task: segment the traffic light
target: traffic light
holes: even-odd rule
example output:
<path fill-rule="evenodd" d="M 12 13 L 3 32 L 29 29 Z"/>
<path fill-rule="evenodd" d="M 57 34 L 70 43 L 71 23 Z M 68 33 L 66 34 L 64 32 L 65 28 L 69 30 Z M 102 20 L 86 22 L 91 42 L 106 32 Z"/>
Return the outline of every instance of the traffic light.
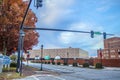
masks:
<path fill-rule="evenodd" d="M 42 0 L 37 0 L 36 5 L 37 9 L 39 7 L 42 7 Z"/>
<path fill-rule="evenodd" d="M 103 32 L 103 38 L 106 39 L 106 32 Z"/>
<path fill-rule="evenodd" d="M 16 51 L 16 47 L 14 47 L 13 50 Z"/>
<path fill-rule="evenodd" d="M 91 38 L 94 38 L 94 31 L 91 31 Z"/>

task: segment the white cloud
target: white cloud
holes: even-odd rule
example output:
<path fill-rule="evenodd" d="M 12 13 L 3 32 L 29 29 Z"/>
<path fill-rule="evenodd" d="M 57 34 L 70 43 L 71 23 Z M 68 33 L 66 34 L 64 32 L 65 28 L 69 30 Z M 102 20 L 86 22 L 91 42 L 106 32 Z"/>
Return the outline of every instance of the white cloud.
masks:
<path fill-rule="evenodd" d="M 103 46 L 103 38 L 104 37 L 95 35 L 94 38 L 91 38 L 89 33 L 74 33 L 66 32 L 62 32 L 58 38 L 60 39 L 58 40 L 62 42 L 61 43 L 65 44 L 69 44 L 78 43 L 81 45 L 79 46 L 89 46 L 90 49 L 96 49 L 104 47 Z M 71 27 L 68 28 L 71 30 L 86 31 L 90 31 L 94 29 L 94 31 L 102 31 L 102 27 L 90 24 L 82 23 L 74 23 L 76 24 L 72 24 Z"/>
<path fill-rule="evenodd" d="M 66 0 L 45 0 L 45 5 L 44 3 L 45 8 L 44 6 L 45 9 L 39 14 L 42 18 L 41 19 L 43 24 L 45 24 L 49 26 L 56 24 L 57 24 L 58 21 L 60 21 L 60 19 L 64 18 L 64 17 L 72 12 L 69 8 L 73 3 L 74 0 L 69 0 L 67 3 Z"/>

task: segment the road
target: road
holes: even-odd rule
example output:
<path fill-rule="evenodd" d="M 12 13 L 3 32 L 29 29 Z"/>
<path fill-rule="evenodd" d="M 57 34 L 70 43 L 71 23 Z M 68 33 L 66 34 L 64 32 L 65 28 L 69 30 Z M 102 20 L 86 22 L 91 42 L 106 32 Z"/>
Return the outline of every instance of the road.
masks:
<path fill-rule="evenodd" d="M 95 69 L 83 68 L 77 67 L 67 66 L 55 65 L 47 64 L 43 64 L 43 70 L 46 70 L 51 71 L 57 73 L 55 74 L 48 74 L 36 75 L 36 78 L 35 76 L 33 77 L 37 79 L 34 80 L 50 80 L 48 79 L 53 80 L 120 80 L 120 67 L 118 70 L 114 69 Z M 36 63 L 31 63 L 28 65 L 36 68 L 40 68 L 40 64 Z M 33 80 L 32 78 L 31 80 Z M 56 75 L 57 74 L 59 75 Z"/>

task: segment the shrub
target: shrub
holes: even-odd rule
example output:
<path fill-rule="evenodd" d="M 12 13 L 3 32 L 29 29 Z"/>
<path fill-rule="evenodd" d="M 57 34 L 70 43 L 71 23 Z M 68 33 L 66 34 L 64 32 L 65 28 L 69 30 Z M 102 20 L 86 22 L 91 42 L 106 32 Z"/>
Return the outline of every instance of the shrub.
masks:
<path fill-rule="evenodd" d="M 60 65 L 62 63 L 58 62 L 57 61 L 57 65 Z"/>
<path fill-rule="evenodd" d="M 55 62 L 52 62 L 53 65 L 55 65 Z"/>
<path fill-rule="evenodd" d="M 63 63 L 63 65 L 68 65 L 68 63 Z"/>
<path fill-rule="evenodd" d="M 10 58 L 12 61 L 16 61 L 17 60 L 17 56 L 15 55 L 11 55 Z"/>
<path fill-rule="evenodd" d="M 44 63 L 47 64 L 47 62 Z"/>
<path fill-rule="evenodd" d="M 35 63 L 34 59 L 33 61 L 32 59 L 31 63 Z"/>
<path fill-rule="evenodd" d="M 17 63 L 13 62 L 10 64 L 10 67 L 16 67 L 17 65 Z"/>
<path fill-rule="evenodd" d="M 96 63 L 95 68 L 100 69 L 104 68 L 103 67 L 101 63 Z"/>
<path fill-rule="evenodd" d="M 89 63 L 85 63 L 84 62 L 83 67 L 89 67 Z"/>
<path fill-rule="evenodd" d="M 74 61 L 73 66 L 78 66 L 76 62 L 75 63 Z"/>
<path fill-rule="evenodd" d="M 50 64 L 50 62 L 47 63 Z"/>

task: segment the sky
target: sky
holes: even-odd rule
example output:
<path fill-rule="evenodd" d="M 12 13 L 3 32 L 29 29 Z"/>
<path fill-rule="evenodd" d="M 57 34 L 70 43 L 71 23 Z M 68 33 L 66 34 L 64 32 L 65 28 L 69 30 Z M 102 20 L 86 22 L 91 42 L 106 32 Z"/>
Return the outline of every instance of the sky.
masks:
<path fill-rule="evenodd" d="M 95 31 L 104 32 L 108 33 L 115 34 L 114 36 L 107 36 L 107 38 L 114 37 L 120 37 L 120 0 L 43 0 L 43 6 L 37 9 L 34 7 L 34 3 L 33 1 L 31 5 L 30 7 L 36 15 L 38 19 L 38 22 L 36 23 L 36 27 L 41 28 L 47 28 L 64 29 L 71 30 L 86 31 L 90 32 L 91 30 Z M 36 31 L 39 32 L 40 38 L 39 36 L 39 41 L 38 45 L 34 46 L 33 50 L 34 49 L 40 49 L 40 48 L 43 43 L 45 49 L 46 48 L 66 48 L 70 47 L 75 48 L 80 48 L 89 52 L 89 56 L 96 56 L 97 54 L 97 49 L 104 48 L 103 43 L 103 36 L 101 35 L 95 35 L 93 39 L 92 37 L 91 39 L 90 34 L 80 33 L 62 32 L 43 31 Z M 69 2 L 66 2 L 67 1 Z"/>

